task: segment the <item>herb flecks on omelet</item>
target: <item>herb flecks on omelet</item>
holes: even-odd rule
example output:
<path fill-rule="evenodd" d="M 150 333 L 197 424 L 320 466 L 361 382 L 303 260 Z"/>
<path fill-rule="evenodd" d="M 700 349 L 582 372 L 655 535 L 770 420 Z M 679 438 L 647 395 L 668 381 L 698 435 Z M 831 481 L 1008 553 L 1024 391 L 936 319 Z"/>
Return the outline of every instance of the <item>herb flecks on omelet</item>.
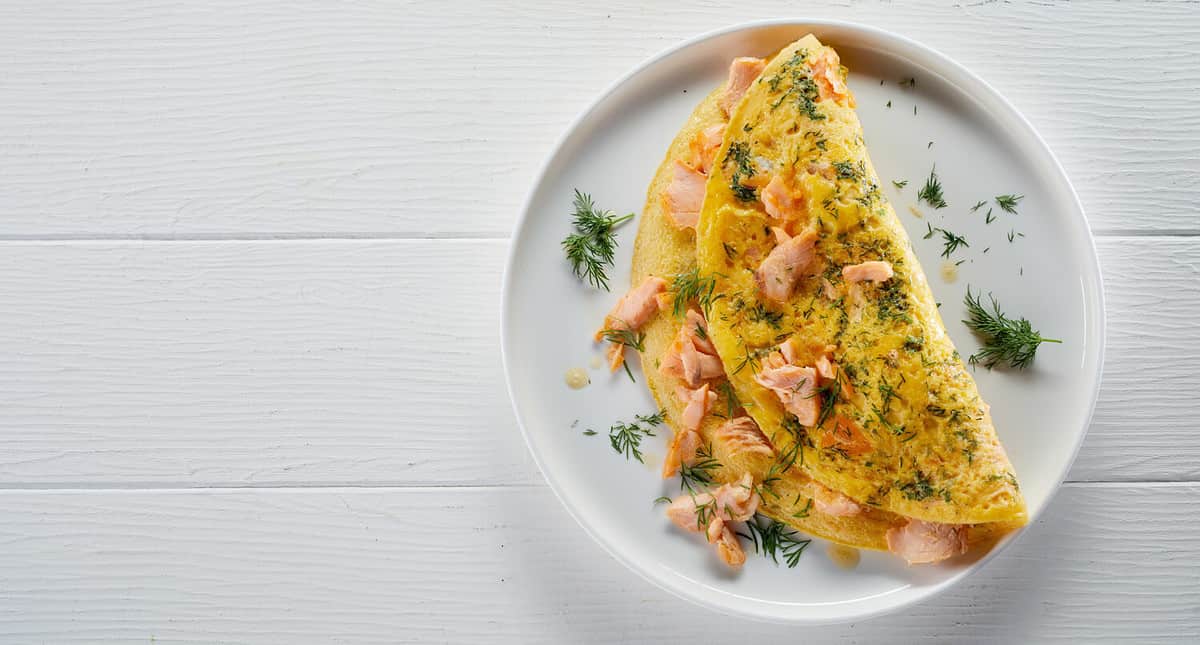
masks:
<path fill-rule="evenodd" d="M 879 187 L 837 53 L 808 36 L 780 52 L 730 115 L 724 148 L 710 174 L 696 235 L 699 272 L 718 276 L 709 321 L 713 343 L 727 367 L 731 386 L 778 452 L 799 445 L 805 469 L 817 482 L 862 504 L 926 522 L 960 524 L 1025 521 L 1024 505 L 1013 472 L 970 374 L 948 338 L 928 285 L 903 229 Z M 929 193 L 931 203 L 943 201 L 936 186 Z"/>

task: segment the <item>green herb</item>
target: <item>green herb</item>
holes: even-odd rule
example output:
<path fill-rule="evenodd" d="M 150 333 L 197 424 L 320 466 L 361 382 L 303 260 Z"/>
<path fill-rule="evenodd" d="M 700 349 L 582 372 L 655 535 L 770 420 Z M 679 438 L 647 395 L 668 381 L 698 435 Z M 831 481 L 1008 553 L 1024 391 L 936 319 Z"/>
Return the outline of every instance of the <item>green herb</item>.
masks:
<path fill-rule="evenodd" d="M 1012 230 L 1011 229 L 1007 236 L 1008 241 L 1011 243 L 1013 242 L 1015 238 L 1014 235 L 1014 231 Z"/>
<path fill-rule="evenodd" d="M 760 358 L 770 353 L 774 349 L 769 347 L 764 348 L 752 349 L 748 347 L 744 347 L 744 357 L 731 374 L 739 374 L 745 367 L 750 367 L 752 372 L 757 372 L 760 365 Z"/>
<path fill-rule="evenodd" d="M 930 239 L 935 233 L 940 232 L 943 238 L 944 247 L 941 256 L 948 259 L 952 253 L 956 251 L 961 247 L 970 247 L 965 237 L 957 235 L 947 230 L 937 227 L 933 227 L 927 222 L 928 233 L 922 239 Z"/>
<path fill-rule="evenodd" d="M 645 351 L 644 345 L 645 333 L 640 333 L 625 329 L 605 329 L 601 331 L 603 339 L 614 344 L 632 348 L 636 351 L 641 352 Z M 629 367 L 628 361 L 622 361 L 622 365 L 626 373 L 632 382 L 637 382 Z"/>
<path fill-rule="evenodd" d="M 809 498 L 805 506 L 798 512 L 793 514 L 792 517 L 800 519 L 804 519 L 809 517 L 810 512 L 813 505 L 813 499 Z"/>
<path fill-rule="evenodd" d="M 834 162 L 832 165 L 836 171 L 837 177 L 843 179 L 856 179 L 858 176 L 858 171 L 854 164 L 849 161 L 840 161 L 838 162 Z"/>
<path fill-rule="evenodd" d="M 985 223 L 988 224 L 992 223 L 995 219 L 993 212 L 990 207 L 985 217 Z"/>
<path fill-rule="evenodd" d="M 801 450 L 801 443 L 795 442 L 787 452 L 781 453 L 775 462 L 771 466 L 763 477 L 760 485 L 762 492 L 773 496 L 778 499 L 779 495 L 775 492 L 772 487 L 776 482 L 781 481 L 782 475 L 793 467 Z"/>
<path fill-rule="evenodd" d="M 906 336 L 904 344 L 905 350 L 913 352 L 923 350 L 924 339 L 922 337 Z"/>
<path fill-rule="evenodd" d="M 598 433 L 594 430 L 590 429 L 587 429 L 581 433 L 587 436 L 593 436 L 597 434 Z"/>
<path fill-rule="evenodd" d="M 933 141 L 929 141 L 927 145 L 927 149 L 931 148 L 934 143 Z"/>
<path fill-rule="evenodd" d="M 901 493 L 909 500 L 921 501 L 926 499 L 934 494 L 934 489 L 931 482 L 924 473 L 918 470 L 915 479 L 911 481 L 897 486 Z"/>
<path fill-rule="evenodd" d="M 610 443 L 614 451 L 628 459 L 632 456 L 639 462 L 644 463 L 642 454 L 640 450 L 640 443 L 646 436 L 656 436 L 650 428 L 660 425 L 665 417 L 661 411 L 651 415 L 636 415 L 634 423 L 618 422 L 611 426 L 609 434 Z"/>
<path fill-rule="evenodd" d="M 892 102 L 893 101 L 889 100 L 886 105 L 887 108 L 891 108 L 892 106 Z"/>
<path fill-rule="evenodd" d="M 590 283 L 597 288 L 609 290 L 606 268 L 613 265 L 616 243 L 614 229 L 634 217 L 633 213 L 618 217 L 610 211 L 601 211 L 597 210 L 590 196 L 575 189 L 573 224 L 575 232 L 564 239 L 562 245 L 567 258 L 571 264 L 573 273 L 580 279 Z"/>
<path fill-rule="evenodd" d="M 774 563 L 778 564 L 780 555 L 789 568 L 793 568 L 797 565 L 804 550 L 811 544 L 811 539 L 801 539 L 798 533 L 778 521 L 757 514 L 745 523 L 749 534 L 737 533 L 742 537 L 752 542 L 755 551 L 771 558 Z"/>
<path fill-rule="evenodd" d="M 723 396 L 726 402 L 727 412 L 726 418 L 732 419 L 741 404 L 732 385 L 727 379 L 718 384 L 716 389 L 721 396 Z"/>
<path fill-rule="evenodd" d="M 907 186 L 909 180 L 902 180 L 898 181 L 893 179 L 892 184 L 898 189 L 902 189 Z"/>
<path fill-rule="evenodd" d="M 673 501 L 671 498 L 664 496 L 660 496 L 653 501 L 653 504 L 656 505 L 660 503 L 670 503 Z"/>
<path fill-rule="evenodd" d="M 698 303 L 707 316 L 713 302 L 725 296 L 715 295 L 716 279 L 723 274 L 700 275 L 699 266 L 688 272 L 675 275 L 669 288 L 673 295 L 672 313 L 676 317 L 682 317 L 686 312 L 689 304 L 694 301 Z"/>
<path fill-rule="evenodd" d="M 1023 195 L 1018 195 L 1006 194 L 1006 195 L 995 196 L 995 201 L 1001 209 L 1009 213 L 1016 214 L 1016 207 L 1019 201 L 1023 199 Z"/>
<path fill-rule="evenodd" d="M 802 49 L 797 51 L 793 56 L 780 67 L 780 71 L 767 82 L 772 92 L 778 91 L 783 81 L 790 79 L 791 84 L 776 100 L 771 106 L 772 110 L 776 109 L 790 97 L 795 97 L 797 110 L 815 121 L 822 120 L 826 117 L 817 110 L 817 105 L 819 94 L 816 84 L 812 79 L 806 65 L 807 51 Z"/>
<path fill-rule="evenodd" d="M 980 351 L 969 357 L 970 364 L 982 364 L 990 370 L 998 364 L 1023 369 L 1031 364 L 1038 348 L 1042 342 L 1061 343 L 1061 340 L 1041 337 L 1026 318 L 1012 319 L 1001 312 L 997 301 L 989 294 L 992 306 L 990 311 L 982 305 L 980 296 L 972 294 L 968 287 L 965 303 L 969 318 L 962 322 L 980 336 L 984 343 Z"/>
<path fill-rule="evenodd" d="M 784 313 L 768 310 L 762 302 L 758 302 L 754 307 L 749 310 L 748 318 L 752 322 L 764 322 L 775 329 L 779 329 Z"/>
<path fill-rule="evenodd" d="M 713 483 L 711 471 L 722 466 L 717 460 L 711 456 L 711 448 L 705 448 L 697 451 L 697 459 L 690 464 L 684 462 L 680 464 L 681 492 L 685 489 L 693 493 Z"/>
<path fill-rule="evenodd" d="M 909 77 L 904 79 L 900 80 L 898 84 L 902 87 L 906 87 L 911 88 L 915 87 L 916 82 L 914 77 Z"/>
<path fill-rule="evenodd" d="M 730 189 L 740 201 L 753 201 L 757 198 L 754 188 L 742 184 L 743 179 L 753 176 L 757 170 L 750 152 L 749 144 L 745 142 L 732 142 L 722 163 L 727 167 L 732 161 L 734 166 L 730 180 Z"/>
<path fill-rule="evenodd" d="M 970 210 L 971 212 L 975 212 L 987 203 L 985 199 L 984 201 L 980 201 L 975 204 Z"/>
<path fill-rule="evenodd" d="M 938 209 L 944 208 L 948 205 L 944 199 L 941 182 L 936 174 L 936 166 L 934 166 L 927 181 L 918 194 L 918 199 L 923 200 L 932 207 Z"/>

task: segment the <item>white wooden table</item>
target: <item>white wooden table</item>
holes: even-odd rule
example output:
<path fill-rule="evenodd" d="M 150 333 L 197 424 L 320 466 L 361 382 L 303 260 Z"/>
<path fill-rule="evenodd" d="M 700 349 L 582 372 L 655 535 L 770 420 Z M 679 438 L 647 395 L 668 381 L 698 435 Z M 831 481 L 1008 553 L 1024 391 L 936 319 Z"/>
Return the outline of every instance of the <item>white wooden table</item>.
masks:
<path fill-rule="evenodd" d="M 101 1 L 80 5 L 12 2 L 0 6 L 0 636 L 2 642 L 742 642 L 872 642 L 1192 641 L 1200 638 L 1200 187 L 1200 4 L 1179 2 L 1073 3 L 688 2 L 651 6 L 635 0 L 496 3 L 388 2 Z M 568 123 L 602 88 L 643 58 L 682 39 L 735 21 L 790 15 L 851 19 L 900 31 L 950 55 L 988 79 L 1031 119 L 1062 160 L 1089 214 L 1105 272 L 1110 334 L 1103 392 L 1087 442 L 1053 506 L 1020 541 L 962 586 L 905 614 L 843 626 L 789 630 L 716 616 L 661 592 L 611 560 L 567 517 L 526 455 L 505 394 L 498 354 L 499 274 L 516 212 L 537 167 Z"/>

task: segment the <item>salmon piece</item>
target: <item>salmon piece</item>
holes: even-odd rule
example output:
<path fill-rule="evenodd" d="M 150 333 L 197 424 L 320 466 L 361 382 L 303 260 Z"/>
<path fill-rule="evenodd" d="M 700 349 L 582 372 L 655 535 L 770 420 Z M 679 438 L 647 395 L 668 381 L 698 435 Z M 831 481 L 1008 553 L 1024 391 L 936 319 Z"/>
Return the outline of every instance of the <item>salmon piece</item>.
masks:
<path fill-rule="evenodd" d="M 828 430 L 822 435 L 821 442 L 822 448 L 837 448 L 852 456 L 859 456 L 872 451 L 873 446 L 863 430 L 852 420 L 842 415 L 836 415 L 832 429 Z"/>
<path fill-rule="evenodd" d="M 707 325 L 699 312 L 689 312 L 685 324 L 681 326 L 674 341 L 660 360 L 659 372 L 680 379 L 691 389 L 698 388 L 703 381 L 724 376 L 724 367 L 711 342 L 707 337 Z"/>
<path fill-rule="evenodd" d="M 774 455 L 774 451 L 770 442 L 761 431 L 755 421 L 747 416 L 732 418 L 720 426 L 715 433 L 716 440 L 729 448 L 731 452 L 744 452 L 757 453 L 769 457 Z"/>
<path fill-rule="evenodd" d="M 701 524 L 701 519 L 706 519 L 710 522 L 713 515 L 713 495 L 709 493 L 702 493 L 695 495 L 682 495 L 674 499 L 667 507 L 666 514 L 672 523 L 683 530 L 691 532 L 699 532 L 707 528 L 707 524 Z M 703 514 L 700 509 L 705 509 Z"/>
<path fill-rule="evenodd" d="M 734 568 L 739 568 L 745 563 L 746 556 L 735 533 L 728 527 L 725 521 L 717 516 L 709 525 L 706 531 L 706 537 L 709 543 L 716 545 L 718 555 L 725 564 Z"/>
<path fill-rule="evenodd" d="M 843 277 L 847 282 L 854 283 L 868 281 L 877 283 L 886 281 L 895 275 L 891 264 L 885 261 L 868 261 L 858 264 L 845 266 L 842 270 Z"/>
<path fill-rule="evenodd" d="M 834 365 L 826 356 L 823 355 L 818 357 L 815 363 L 815 368 L 822 379 L 833 380 L 836 378 L 836 373 Z"/>
<path fill-rule="evenodd" d="M 698 430 L 704 417 L 708 414 L 709 409 L 715 402 L 718 394 L 711 392 L 709 386 L 706 382 L 697 389 L 691 389 L 683 387 L 676 388 L 676 396 L 686 404 L 680 419 L 682 427 L 693 431 Z"/>
<path fill-rule="evenodd" d="M 774 392 L 786 410 L 796 416 L 800 424 L 807 426 L 813 425 L 818 421 L 821 396 L 818 390 L 817 373 L 814 368 L 797 366 L 789 364 L 773 368 L 765 368 L 755 375 L 755 381 Z"/>
<path fill-rule="evenodd" d="M 706 176 L 677 160 L 673 164 L 673 176 L 666 190 L 666 203 L 669 216 L 677 228 L 696 228 L 705 193 Z"/>
<path fill-rule="evenodd" d="M 690 464 L 694 461 L 702 439 L 694 430 L 680 430 L 674 434 L 667 448 L 662 471 L 663 480 L 677 475 L 683 463 Z"/>
<path fill-rule="evenodd" d="M 817 512 L 838 517 L 849 517 L 857 515 L 863 512 L 863 507 L 847 496 L 839 492 L 824 486 L 815 481 L 811 483 L 814 487 L 813 502 Z"/>
<path fill-rule="evenodd" d="M 924 564 L 937 562 L 958 555 L 966 553 L 968 549 L 968 526 L 927 522 L 914 519 L 910 519 L 904 526 L 890 528 L 886 536 L 889 551 L 904 558 L 910 564 Z"/>
<path fill-rule="evenodd" d="M 835 301 L 842 296 L 836 286 L 826 278 L 822 276 L 821 281 L 822 291 L 826 298 L 832 301 Z"/>
<path fill-rule="evenodd" d="M 772 218 L 781 222 L 787 222 L 801 219 L 807 212 L 807 198 L 799 186 L 792 187 L 789 182 L 781 175 L 775 175 L 761 191 L 760 198 L 768 215 Z"/>
<path fill-rule="evenodd" d="M 661 278 L 649 276 L 640 285 L 632 289 L 620 298 L 605 319 L 604 326 L 594 335 L 597 342 L 603 339 L 605 330 L 624 330 L 635 331 L 647 322 L 660 309 L 660 295 L 664 293 L 667 287 L 666 281 Z M 607 353 L 610 369 L 615 372 L 624 362 L 624 353 L 625 345 L 618 343 L 610 343 Z"/>
<path fill-rule="evenodd" d="M 824 48 L 811 65 L 812 75 L 818 89 L 818 96 L 820 100 L 832 99 L 840 105 L 854 107 L 853 99 L 842 75 L 842 70 L 838 54 L 832 48 Z"/>
<path fill-rule="evenodd" d="M 776 246 L 763 261 L 755 272 L 754 276 L 760 290 L 768 299 L 778 302 L 784 302 L 789 298 L 798 280 L 808 273 L 815 260 L 815 244 L 818 236 L 812 231 L 806 231 Z"/>
<path fill-rule="evenodd" d="M 726 127 L 726 123 L 717 123 L 697 132 L 689 143 L 691 166 L 697 171 L 706 175 L 710 172 L 716 154 L 722 143 Z"/>
<path fill-rule="evenodd" d="M 618 301 L 605 319 L 604 326 L 595 336 L 596 341 L 603 339 L 603 332 L 608 329 L 621 330 L 636 330 L 646 323 L 659 309 L 659 300 L 658 295 L 664 293 L 667 288 L 667 282 L 661 278 L 649 275 L 642 283 L 625 294 Z"/>
<path fill-rule="evenodd" d="M 707 322 L 703 315 L 697 309 L 689 309 L 685 316 L 685 326 L 690 329 L 689 334 L 696 349 L 701 352 L 713 356 L 718 356 L 717 351 L 709 336 Z"/>
<path fill-rule="evenodd" d="M 712 494 L 716 509 L 716 516 L 728 521 L 746 521 L 755 514 L 761 500 L 753 485 L 753 479 L 749 473 L 744 473 L 741 479 L 735 483 L 725 484 L 712 491 Z"/>
<path fill-rule="evenodd" d="M 723 95 L 719 101 L 722 111 L 728 116 L 740 101 L 753 82 L 760 76 L 766 65 L 766 60 L 750 57 L 740 57 L 734 59 L 730 64 L 728 82 Z"/>

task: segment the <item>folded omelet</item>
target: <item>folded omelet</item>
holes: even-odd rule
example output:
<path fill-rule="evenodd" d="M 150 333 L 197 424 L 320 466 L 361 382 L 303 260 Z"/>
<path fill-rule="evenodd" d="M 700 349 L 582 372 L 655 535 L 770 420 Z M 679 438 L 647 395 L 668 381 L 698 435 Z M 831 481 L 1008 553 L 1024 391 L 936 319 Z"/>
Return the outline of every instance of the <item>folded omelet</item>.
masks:
<path fill-rule="evenodd" d="M 908 241 L 882 196 L 870 218 L 849 211 L 844 202 L 860 198 L 849 188 L 807 192 L 799 176 L 811 168 L 826 181 L 837 181 L 846 162 L 861 175 L 862 182 L 876 183 L 846 87 L 830 82 L 843 96 L 813 94 L 811 108 L 797 79 L 811 77 L 810 55 L 824 57 L 840 82 L 845 71 L 811 35 L 787 48 L 771 63 L 739 58 L 732 67 L 727 87 L 719 88 L 701 102 L 675 138 L 651 183 L 633 254 L 633 290 L 615 309 L 606 326 L 622 318 L 616 314 L 640 292 L 643 305 L 655 296 L 661 314 L 639 317 L 643 372 L 674 436 L 664 466 L 665 477 L 690 467 L 724 490 L 752 485 L 758 512 L 813 535 L 845 545 L 898 552 L 912 562 L 934 562 L 983 544 L 989 544 L 1025 518 L 1013 476 L 968 375 L 947 337 Z M 834 292 L 850 283 L 832 275 L 860 257 L 863 240 L 895 262 L 890 279 L 918 281 L 924 292 L 902 286 L 891 299 L 911 323 L 901 330 L 887 326 L 869 300 L 878 283 L 862 286 L 850 301 Z M 939 514 L 937 507 L 965 500 L 977 490 L 978 467 L 1002 464 L 1018 512 Z M 805 267 L 777 301 L 763 295 L 761 266 L 773 249 L 812 243 L 810 263 L 821 257 L 822 267 Z M 943 459 L 931 437 L 939 431 L 896 434 L 893 427 L 883 426 L 897 439 L 882 442 L 862 407 L 901 427 L 920 420 L 922 428 L 967 428 L 971 455 L 963 459 Z M 828 200 L 836 215 L 774 218 L 758 199 L 774 177 L 768 170 L 800 167 L 787 173 L 789 191 L 772 205 L 806 203 L 811 194 Z M 789 386 L 815 414 L 804 425 L 762 374 L 811 375 Z M 683 528 L 697 523 L 695 491 L 679 500 L 690 512 L 681 521 L 674 503 L 667 513 Z M 926 395 L 924 416 L 902 400 L 935 383 L 947 396 Z M 908 357 L 892 351 L 897 332 L 903 331 L 900 348 L 922 357 L 919 375 Z M 900 460 L 906 460 L 922 479 L 910 483 L 899 480 Z M 892 489 L 925 505 L 896 504 Z M 820 234 L 821 216 L 842 228 Z M 835 104 L 846 111 L 835 116 L 822 115 Z M 884 383 L 885 401 L 877 403 L 878 383 Z M 854 140 L 830 142 L 831 131 Z M 826 165 L 836 169 L 832 180 L 822 171 Z M 880 270 L 878 264 L 864 268 L 866 276 Z M 920 330 L 920 352 L 911 348 Z M 920 439 L 921 450 L 903 449 Z M 834 312 L 857 303 L 857 311 Z M 779 297 L 781 283 L 770 283 Z"/>

